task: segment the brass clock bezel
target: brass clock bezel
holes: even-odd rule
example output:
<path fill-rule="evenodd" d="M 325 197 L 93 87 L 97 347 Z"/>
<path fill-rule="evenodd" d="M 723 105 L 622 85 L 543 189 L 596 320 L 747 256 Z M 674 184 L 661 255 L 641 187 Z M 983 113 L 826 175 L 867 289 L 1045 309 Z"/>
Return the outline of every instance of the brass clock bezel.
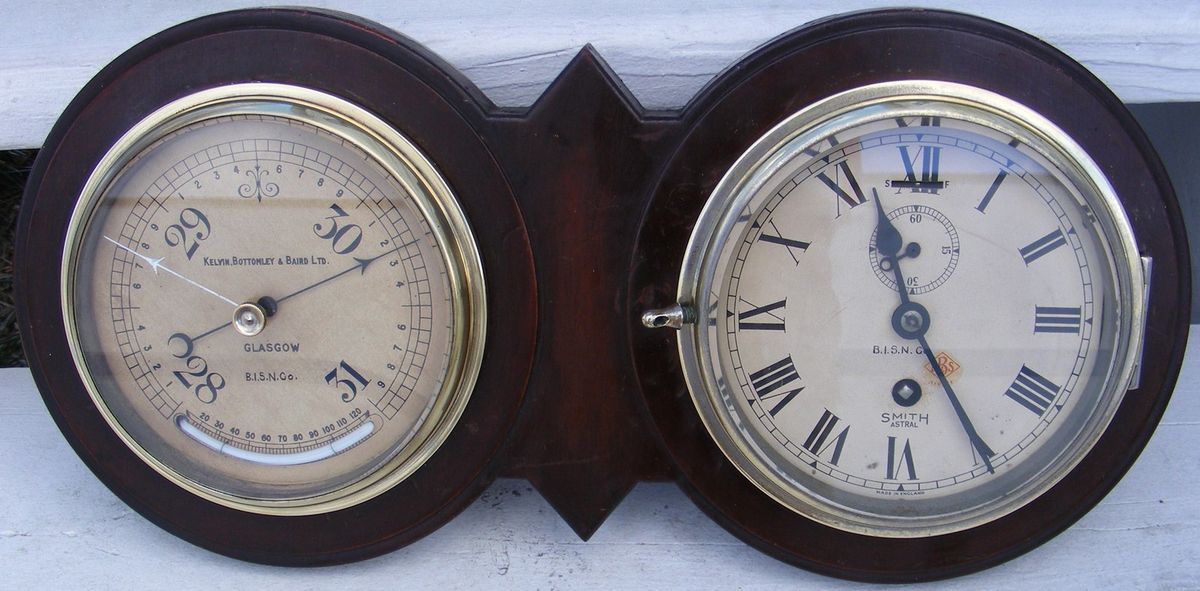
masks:
<path fill-rule="evenodd" d="M 792 114 L 753 143 L 721 178 L 704 206 L 686 247 L 679 277 L 677 301 L 692 321 L 683 323 L 677 349 L 691 399 L 709 435 L 733 466 L 762 492 L 787 509 L 839 530 L 880 537 L 924 538 L 971 529 L 1013 513 L 1055 485 L 1083 459 L 1106 430 L 1137 374 L 1144 327 L 1143 265 L 1130 223 L 1112 186 L 1092 158 L 1069 135 L 1037 112 L 997 93 L 959 83 L 931 80 L 902 80 L 868 85 L 840 92 Z M 931 518 L 906 518 L 868 513 L 843 506 L 809 492 L 802 483 L 788 478 L 786 468 L 773 468 L 788 461 L 755 443 L 756 434 L 738 421 L 729 392 L 720 386 L 717 369 L 713 368 L 704 294 L 715 293 L 714 282 L 722 246 L 732 239 L 738 219 L 761 188 L 784 164 L 825 137 L 873 121 L 916 116 L 955 118 L 995 129 L 1040 152 L 1090 203 L 1103 229 L 1104 241 L 1115 262 L 1116 299 L 1114 312 L 1117 334 L 1102 335 L 1115 344 L 1114 363 L 1107 369 L 1100 401 L 1064 450 L 1011 493 L 993 503 L 981 502 L 968 509 Z"/>

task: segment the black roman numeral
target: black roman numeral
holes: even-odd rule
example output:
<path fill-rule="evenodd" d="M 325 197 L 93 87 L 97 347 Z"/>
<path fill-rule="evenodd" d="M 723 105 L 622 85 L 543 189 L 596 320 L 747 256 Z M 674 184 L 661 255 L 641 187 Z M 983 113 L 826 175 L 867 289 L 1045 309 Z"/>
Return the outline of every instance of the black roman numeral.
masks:
<path fill-rule="evenodd" d="M 909 440 L 905 439 L 902 449 L 897 454 L 897 439 L 893 436 L 888 436 L 888 449 L 886 478 L 890 480 L 897 480 L 899 472 L 902 467 L 906 468 L 907 480 L 916 480 L 917 478 L 911 449 Z"/>
<path fill-rule="evenodd" d="M 813 454 L 819 457 L 828 450 L 830 446 L 834 446 L 830 462 L 834 466 L 838 465 L 843 448 L 848 435 L 849 426 L 844 427 L 839 434 L 834 437 L 832 441 L 829 440 L 830 436 L 839 422 L 839 418 L 826 408 L 821 417 L 804 442 L 803 447 Z"/>
<path fill-rule="evenodd" d="M 894 188 L 910 188 L 913 192 L 937 194 L 938 190 L 944 188 L 945 183 L 939 180 L 939 172 L 941 147 L 931 146 L 920 146 L 917 155 L 913 156 L 909 151 L 909 146 L 898 146 L 906 175 L 903 180 L 890 182 L 890 186 Z M 920 179 L 917 178 L 916 166 L 919 161 L 921 165 Z"/>
<path fill-rule="evenodd" d="M 786 298 L 764 306 L 752 308 L 753 309 L 738 314 L 738 329 L 743 330 L 772 330 L 785 331 L 784 319 L 772 311 L 786 307 Z M 755 316 L 766 315 L 766 317 L 755 320 Z"/>
<path fill-rule="evenodd" d="M 1036 372 L 1023 365 L 1014 382 L 1004 394 L 1032 412 L 1040 416 L 1048 409 L 1058 392 L 1060 387 Z"/>
<path fill-rule="evenodd" d="M 984 196 L 980 203 L 976 208 L 980 213 L 985 213 L 985 211 L 1001 185 L 1008 175 L 1008 169 L 1002 169 L 998 174 Z M 1020 145 L 1019 139 L 1012 139 L 1008 145 L 1014 148 Z M 1010 159 L 1006 165 L 1011 168 L 1014 164 Z"/>
<path fill-rule="evenodd" d="M 804 387 L 772 393 L 795 381 L 800 379 L 790 355 L 783 359 L 749 375 L 752 384 L 760 400 L 765 403 L 770 399 L 779 399 L 769 411 L 771 416 L 775 416 L 802 391 Z"/>
<path fill-rule="evenodd" d="M 1001 170 L 992 183 L 979 204 L 976 209 L 983 214 L 995 195 L 1001 185 L 1008 175 L 1007 170 Z"/>
<path fill-rule="evenodd" d="M 1079 334 L 1082 322 L 1081 307 L 1051 307 L 1035 306 L 1035 316 L 1034 333 L 1062 333 Z"/>
<path fill-rule="evenodd" d="M 798 265 L 800 261 L 796 252 L 804 253 L 812 243 L 784 237 L 773 221 L 769 221 L 768 226 L 775 231 L 775 235 L 771 234 L 764 228 L 758 239 L 763 242 L 777 244 L 786 247 L 788 254 L 792 257 L 794 262 Z"/>
<path fill-rule="evenodd" d="M 1024 260 L 1025 264 L 1028 265 L 1047 254 L 1060 247 L 1066 244 L 1066 238 L 1060 229 L 1057 229 L 1052 232 L 1042 237 L 1028 245 L 1019 249 L 1020 254 Z"/>
<path fill-rule="evenodd" d="M 865 195 L 856 179 L 853 175 L 846 160 L 837 164 L 834 168 L 840 172 L 839 178 L 849 185 L 853 195 L 849 193 L 823 171 L 816 175 L 819 180 L 835 193 L 840 200 L 837 204 L 837 217 L 840 217 L 840 202 L 844 202 L 852 208 L 866 202 Z"/>

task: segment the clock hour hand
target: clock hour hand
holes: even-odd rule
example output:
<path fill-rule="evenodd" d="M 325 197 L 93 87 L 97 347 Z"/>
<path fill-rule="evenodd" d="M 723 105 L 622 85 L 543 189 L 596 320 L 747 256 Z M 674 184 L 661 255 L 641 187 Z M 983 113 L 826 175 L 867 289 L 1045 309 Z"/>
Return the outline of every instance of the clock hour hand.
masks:
<path fill-rule="evenodd" d="M 876 208 L 878 219 L 876 233 L 876 247 L 880 253 L 881 257 L 885 257 L 894 261 L 896 257 L 900 252 L 903 246 L 903 240 L 899 232 L 884 211 L 876 189 L 872 187 L 872 193 Z"/>
<path fill-rule="evenodd" d="M 880 254 L 881 268 L 886 261 L 895 275 L 896 289 L 900 297 L 901 302 L 892 315 L 892 328 L 900 336 L 909 340 L 917 340 L 937 377 L 974 449 L 980 454 L 988 471 L 994 473 L 990 460 L 994 453 L 978 434 L 947 378 L 925 336 L 930 326 L 930 315 L 924 306 L 910 300 L 906 288 L 898 257 L 903 246 L 903 237 L 887 217 L 876 190 L 871 188 L 878 216 L 876 235 L 876 246 Z"/>

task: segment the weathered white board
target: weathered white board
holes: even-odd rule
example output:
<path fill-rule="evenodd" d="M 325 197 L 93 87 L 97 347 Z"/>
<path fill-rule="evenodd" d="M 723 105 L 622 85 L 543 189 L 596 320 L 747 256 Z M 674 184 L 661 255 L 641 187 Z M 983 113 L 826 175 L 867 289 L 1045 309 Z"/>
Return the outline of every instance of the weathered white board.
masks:
<path fill-rule="evenodd" d="M 467 510 L 435 533 L 408 547 L 370 561 L 320 569 L 288 569 L 251 565 L 213 554 L 175 538 L 134 513 L 97 481 L 70 449 L 48 415 L 26 369 L 0 370 L 0 589 L 130 589 L 294 591 L 306 589 L 659 589 L 848 589 L 862 586 L 825 578 L 782 564 L 742 544 L 702 514 L 673 484 L 642 484 L 635 489 L 588 543 L 581 541 L 525 481 L 499 480 Z M 1200 346 L 1191 349 L 1171 404 L 1153 439 L 1131 471 L 1104 501 L 1069 530 L 1033 552 L 982 573 L 924 587 L 1029 591 L 1033 589 L 1075 590 L 1200 589 Z M 1193 341 L 1200 336 L 1200 328 L 1192 328 Z"/>
<path fill-rule="evenodd" d="M 460 69 L 501 106 L 528 106 L 584 43 L 593 43 L 643 104 L 652 108 L 679 107 L 720 71 L 763 42 L 811 20 L 853 10 L 902 4 L 893 0 L 810 0 L 803 2 L 752 0 L 729 6 L 701 5 L 685 0 L 605 2 L 580 0 L 529 2 L 502 1 L 390 0 L 305 0 L 306 4 L 332 7 L 383 23 L 421 42 Z M 100 68 L 132 45 L 165 28 L 201 15 L 265 3 L 261 0 L 162 2 L 119 0 L 0 0 L 0 149 L 39 147 L 53 122 L 72 97 Z M 1200 100 L 1200 3 L 1193 0 L 1056 0 L 928 0 L 913 4 L 963 11 L 995 19 L 1041 37 L 1089 67 L 1127 103 Z"/>

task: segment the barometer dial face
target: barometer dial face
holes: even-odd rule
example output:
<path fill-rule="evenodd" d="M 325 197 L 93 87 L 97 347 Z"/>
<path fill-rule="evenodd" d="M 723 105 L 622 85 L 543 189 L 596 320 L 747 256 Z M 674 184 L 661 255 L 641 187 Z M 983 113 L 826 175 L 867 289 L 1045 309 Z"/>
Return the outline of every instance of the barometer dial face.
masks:
<path fill-rule="evenodd" d="M 122 138 L 92 174 L 74 214 L 61 267 L 65 287 L 62 303 L 75 362 L 97 407 L 126 444 L 157 471 L 194 494 L 244 511 L 280 514 L 319 513 L 357 504 L 390 488 L 416 470 L 449 434 L 468 399 L 480 361 L 484 321 L 482 272 L 472 235 L 451 191 L 432 164 L 412 143 L 366 111 L 330 95 L 292 86 L 259 84 L 229 86 L 188 96 L 151 114 Z"/>
<path fill-rule="evenodd" d="M 1108 182 L 1083 150 L 1039 114 L 990 92 L 948 82 L 903 82 L 862 87 L 831 98 L 795 114 L 751 146 L 715 189 L 692 237 L 680 282 L 680 302 L 696 311 L 679 344 L 688 384 L 706 426 L 724 453 L 759 488 L 790 509 L 837 529 L 886 537 L 924 537 L 969 529 L 1013 512 L 1055 484 L 1085 455 L 1104 431 L 1135 376 L 1141 336 L 1143 271 L 1128 222 Z"/>

